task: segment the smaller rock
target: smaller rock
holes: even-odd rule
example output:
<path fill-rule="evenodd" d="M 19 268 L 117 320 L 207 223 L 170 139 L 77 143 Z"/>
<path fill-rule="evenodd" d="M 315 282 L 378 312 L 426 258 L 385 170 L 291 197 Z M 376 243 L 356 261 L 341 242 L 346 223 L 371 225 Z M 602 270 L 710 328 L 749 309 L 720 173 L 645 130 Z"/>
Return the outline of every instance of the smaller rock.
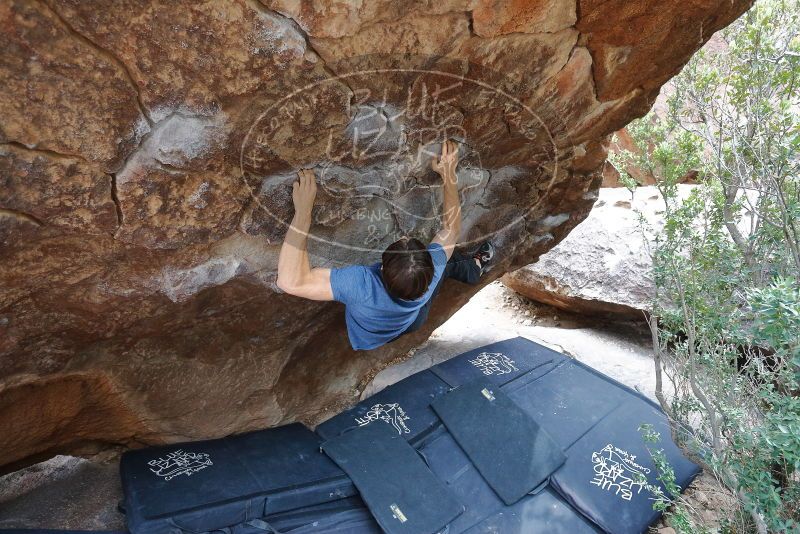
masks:
<path fill-rule="evenodd" d="M 524 326 L 532 326 L 532 320 L 528 319 L 526 319 L 523 323 Z"/>
<path fill-rule="evenodd" d="M 653 235 L 650 231 L 643 235 L 639 213 L 647 220 L 652 229 L 663 223 L 663 207 L 657 202 L 647 201 L 648 197 L 657 196 L 659 191 L 653 187 L 638 187 L 634 197 L 625 189 L 600 189 L 599 196 L 607 203 L 600 205 L 598 201 L 587 219 L 580 224 L 559 244 L 536 262 L 504 276 L 503 281 L 508 287 L 533 300 L 575 313 L 605 317 L 612 316 L 642 320 L 642 312 L 650 309 L 655 289 L 649 252 Z M 691 192 L 692 186 L 681 185 L 679 189 L 680 198 L 686 198 Z"/>
<path fill-rule="evenodd" d="M 664 527 L 657 530 L 658 534 L 676 534 L 676 531 L 671 527 Z"/>

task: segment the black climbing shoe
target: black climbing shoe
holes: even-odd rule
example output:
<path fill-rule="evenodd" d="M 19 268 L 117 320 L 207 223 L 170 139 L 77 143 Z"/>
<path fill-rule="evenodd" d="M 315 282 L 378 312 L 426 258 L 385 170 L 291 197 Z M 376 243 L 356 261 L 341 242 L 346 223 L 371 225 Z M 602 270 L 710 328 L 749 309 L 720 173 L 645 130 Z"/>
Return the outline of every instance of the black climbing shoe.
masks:
<path fill-rule="evenodd" d="M 489 270 L 490 270 L 492 261 L 495 255 L 495 248 L 490 241 L 485 242 L 474 252 L 472 257 L 480 263 L 480 274 L 482 275 Z"/>

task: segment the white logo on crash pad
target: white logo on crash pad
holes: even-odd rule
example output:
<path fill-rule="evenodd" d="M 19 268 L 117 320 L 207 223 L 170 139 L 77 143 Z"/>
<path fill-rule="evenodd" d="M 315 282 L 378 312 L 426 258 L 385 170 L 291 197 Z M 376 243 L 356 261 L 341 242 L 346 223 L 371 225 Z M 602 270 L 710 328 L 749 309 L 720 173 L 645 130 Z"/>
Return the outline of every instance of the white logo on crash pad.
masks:
<path fill-rule="evenodd" d="M 634 495 L 638 495 L 642 490 L 646 482 L 646 475 L 650 474 L 650 469 L 643 467 L 635 462 L 636 457 L 610 443 L 598 452 L 593 452 L 591 458 L 595 477 L 589 482 L 630 502 Z"/>
<path fill-rule="evenodd" d="M 482 352 L 474 359 L 468 361 L 485 375 L 501 375 L 510 373 L 518 370 L 513 359 L 501 353 L 496 353 Z"/>
<path fill-rule="evenodd" d="M 379 403 L 374 405 L 363 417 L 356 417 L 355 420 L 359 426 L 364 426 L 376 420 L 381 420 L 391 425 L 397 430 L 398 434 L 410 433 L 410 430 L 404 422 L 411 419 L 400 406 L 399 403 L 395 403 L 383 404 Z"/>
<path fill-rule="evenodd" d="M 173 452 L 168 453 L 165 458 L 159 458 L 148 462 L 151 472 L 163 478 L 167 481 L 180 475 L 185 475 L 189 476 L 213 464 L 208 453 L 196 453 L 186 452 L 180 449 Z"/>

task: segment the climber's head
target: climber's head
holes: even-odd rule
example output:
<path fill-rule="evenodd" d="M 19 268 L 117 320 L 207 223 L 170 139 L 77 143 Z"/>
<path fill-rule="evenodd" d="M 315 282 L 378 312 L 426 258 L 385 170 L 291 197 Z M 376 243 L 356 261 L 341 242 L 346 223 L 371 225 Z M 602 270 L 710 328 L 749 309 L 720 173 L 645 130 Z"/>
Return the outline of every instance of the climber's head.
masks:
<path fill-rule="evenodd" d="M 392 297 L 407 300 L 413 300 L 422 296 L 430 285 L 434 272 L 433 262 L 430 254 L 424 244 L 417 239 L 405 237 L 389 245 L 382 255 L 382 275 L 385 288 Z"/>

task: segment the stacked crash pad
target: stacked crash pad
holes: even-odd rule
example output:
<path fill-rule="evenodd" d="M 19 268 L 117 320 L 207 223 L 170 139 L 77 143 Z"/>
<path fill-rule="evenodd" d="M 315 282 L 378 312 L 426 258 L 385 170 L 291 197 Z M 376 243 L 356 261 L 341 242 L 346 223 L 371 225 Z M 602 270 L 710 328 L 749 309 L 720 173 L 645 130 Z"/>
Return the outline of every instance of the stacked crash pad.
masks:
<path fill-rule="evenodd" d="M 227 534 L 276 533 L 463 533 L 642 533 L 657 519 L 648 485 L 660 486 L 655 468 L 640 433 L 641 424 L 650 424 L 663 438 L 658 444 L 675 470 L 677 484 L 684 489 L 700 469 L 683 457 L 671 439 L 666 419 L 656 404 L 637 392 L 568 357 L 520 337 L 475 349 L 408 377 L 319 425 L 315 433 L 298 424 L 217 439 L 130 451 L 123 456 L 120 466 L 129 531 L 135 534 L 223 532 Z"/>
<path fill-rule="evenodd" d="M 287 426 L 242 434 L 219 439 L 193 442 L 126 452 L 121 459 L 120 470 L 128 529 L 135 534 L 173 534 L 179 532 L 203 532 L 236 527 L 239 532 L 271 531 L 267 517 L 310 508 L 311 517 L 331 515 L 323 505 L 352 497 L 356 492 L 350 478 L 320 451 L 320 438 L 299 423 Z M 294 524 L 307 522 L 295 519 Z"/>
<path fill-rule="evenodd" d="M 642 533 L 658 518 L 647 485 L 662 487 L 640 431 L 641 424 L 651 425 L 661 436 L 660 447 L 674 468 L 678 485 L 685 489 L 700 469 L 685 458 L 673 442 L 664 416 L 657 403 L 581 363 L 524 338 L 515 338 L 475 349 L 406 378 L 316 427 L 318 435 L 330 441 L 369 425 L 383 425 L 414 448 L 438 479 L 445 483 L 465 509 L 443 527 L 450 533 L 469 532 Z M 387 532 L 402 532 L 401 525 L 382 525 Z M 372 471 L 374 484 L 384 479 L 378 470 Z M 410 489 L 401 485 L 395 489 L 398 495 Z M 346 472 L 342 458 L 333 457 Z M 363 494 L 372 490 L 359 488 Z"/>

